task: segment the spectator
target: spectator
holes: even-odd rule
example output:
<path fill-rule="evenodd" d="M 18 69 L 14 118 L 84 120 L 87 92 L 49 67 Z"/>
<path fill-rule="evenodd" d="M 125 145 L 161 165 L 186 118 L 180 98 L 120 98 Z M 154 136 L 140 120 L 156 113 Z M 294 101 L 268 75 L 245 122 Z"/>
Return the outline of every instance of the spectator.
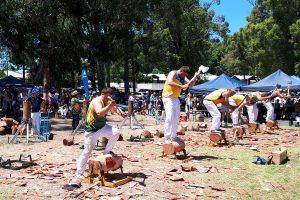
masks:
<path fill-rule="evenodd" d="M 289 119 L 288 120 L 290 119 L 292 114 L 294 111 L 294 107 L 293 102 L 291 98 L 288 98 L 286 101 L 285 106 L 284 104 L 285 112 L 285 119 Z"/>
<path fill-rule="evenodd" d="M 29 97 L 29 101 L 31 102 L 32 113 L 31 111 L 32 125 L 32 134 L 36 133 L 37 134 L 41 133 L 40 132 L 40 124 L 41 114 L 40 109 L 41 111 L 41 105 L 43 100 L 39 95 L 39 88 L 35 87 L 32 91 L 32 95 L 30 99 Z"/>
<path fill-rule="evenodd" d="M 192 103 L 192 99 L 191 101 L 192 98 L 191 93 L 188 93 L 185 99 L 185 110 L 187 117 L 188 120 L 189 118 L 189 114 L 191 109 Z"/>
<path fill-rule="evenodd" d="M 79 100 L 79 94 L 76 90 L 74 91 L 73 91 L 71 95 L 72 95 L 71 104 L 72 123 L 72 131 L 74 131 L 78 125 L 79 124 L 81 109 L 82 100 Z"/>
<path fill-rule="evenodd" d="M 13 108 L 12 107 L 12 96 L 10 92 L 6 89 L 4 90 L 3 105 L 3 113 L 5 117 L 12 117 Z"/>
<path fill-rule="evenodd" d="M 276 99 L 274 105 L 274 111 L 276 120 L 277 120 L 281 119 L 281 107 L 280 100 L 278 99 Z"/>

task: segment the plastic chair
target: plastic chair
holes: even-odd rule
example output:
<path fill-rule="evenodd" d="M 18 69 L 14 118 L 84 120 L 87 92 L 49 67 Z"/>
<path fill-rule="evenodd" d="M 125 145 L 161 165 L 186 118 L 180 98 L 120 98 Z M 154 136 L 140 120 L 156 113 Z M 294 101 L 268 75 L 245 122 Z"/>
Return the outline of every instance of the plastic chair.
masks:
<path fill-rule="evenodd" d="M 41 117 L 40 132 L 37 137 L 43 141 L 47 141 L 49 140 L 50 132 L 50 124 L 49 113 L 41 113 Z"/>

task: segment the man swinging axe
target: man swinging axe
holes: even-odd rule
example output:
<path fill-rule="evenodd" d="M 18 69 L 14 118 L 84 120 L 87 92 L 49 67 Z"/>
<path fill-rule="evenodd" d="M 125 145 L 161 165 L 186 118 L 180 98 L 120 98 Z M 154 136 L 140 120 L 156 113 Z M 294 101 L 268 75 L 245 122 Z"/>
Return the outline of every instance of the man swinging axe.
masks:
<path fill-rule="evenodd" d="M 120 135 L 120 131 L 116 128 L 111 126 L 106 123 L 106 115 L 110 112 L 116 112 L 124 117 L 124 113 L 118 108 L 115 102 L 111 97 L 113 90 L 110 88 L 103 88 L 100 95 L 92 100 L 89 106 L 87 113 L 84 127 L 85 131 L 84 136 L 84 149 L 79 159 L 77 164 L 76 179 L 72 181 L 69 185 L 77 186 L 80 187 L 80 179 L 84 177 L 84 173 L 90 155 L 99 138 L 101 137 L 105 137 L 109 140 L 104 151 L 103 154 L 110 154 L 114 155 L 112 150 L 116 143 Z"/>
<path fill-rule="evenodd" d="M 173 141 L 180 140 L 177 135 L 177 131 L 180 117 L 180 103 L 179 99 L 178 99 L 180 95 L 182 90 L 185 90 L 194 86 L 196 81 L 199 77 L 201 72 L 205 73 L 209 69 L 208 67 L 200 66 L 198 71 L 194 75 L 190 81 L 187 77 L 190 70 L 188 66 L 184 66 L 177 70 L 171 71 L 168 75 L 164 86 L 162 95 L 164 107 L 166 112 L 166 118 L 164 127 L 165 137 L 165 143 L 172 143 Z"/>

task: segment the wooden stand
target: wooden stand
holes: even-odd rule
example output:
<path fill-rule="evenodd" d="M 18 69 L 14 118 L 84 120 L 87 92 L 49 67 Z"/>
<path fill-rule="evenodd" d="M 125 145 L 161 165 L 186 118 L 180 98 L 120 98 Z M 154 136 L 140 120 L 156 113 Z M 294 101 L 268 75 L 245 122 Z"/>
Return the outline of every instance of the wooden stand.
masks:
<path fill-rule="evenodd" d="M 117 187 L 121 185 L 123 185 L 133 180 L 133 178 L 129 176 L 126 176 L 122 174 L 110 174 L 109 173 L 102 175 L 104 176 L 103 181 L 99 181 L 99 178 L 94 178 L 88 177 L 84 179 L 83 178 L 83 182 L 90 183 L 94 183 L 99 182 L 99 185 L 102 186 L 108 187 L 112 188 Z"/>
<path fill-rule="evenodd" d="M 209 137 L 210 139 L 210 144 L 214 145 L 218 145 L 222 143 L 223 141 L 225 145 L 226 144 L 228 143 L 226 139 L 225 132 L 224 130 L 221 130 L 221 134 L 220 132 L 213 132 L 213 131 L 211 132 Z"/>

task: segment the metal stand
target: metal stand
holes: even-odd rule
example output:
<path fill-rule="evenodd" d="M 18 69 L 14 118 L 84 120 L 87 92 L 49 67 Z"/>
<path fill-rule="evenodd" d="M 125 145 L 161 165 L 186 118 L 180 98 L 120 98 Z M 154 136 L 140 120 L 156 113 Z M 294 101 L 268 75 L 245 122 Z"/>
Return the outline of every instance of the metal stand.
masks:
<path fill-rule="evenodd" d="M 75 135 L 78 131 L 84 124 L 84 120 L 82 119 L 81 119 L 78 124 L 75 130 L 73 131 L 72 135 Z"/>
<path fill-rule="evenodd" d="M 136 112 L 132 112 L 131 115 L 127 115 L 123 120 L 120 126 L 120 128 L 122 128 L 127 120 L 131 121 L 130 122 L 130 129 L 133 129 L 134 122 L 135 124 L 135 125 L 142 129 L 145 127 L 140 123 L 139 123 L 134 114 Z"/>
<path fill-rule="evenodd" d="M 127 115 L 122 122 L 120 128 L 122 128 L 125 123 L 129 118 L 130 122 L 130 129 L 134 128 L 133 127 L 133 122 L 135 122 L 135 123 L 138 127 L 143 129 L 144 128 L 142 124 L 139 123 L 135 116 L 135 112 L 133 108 L 133 101 L 129 100 L 128 103 L 128 111 Z"/>
<path fill-rule="evenodd" d="M 17 132 L 15 134 L 11 139 L 9 137 L 8 139 L 8 143 L 19 143 L 20 141 L 18 137 L 19 137 L 19 135 L 24 128 L 25 126 L 26 132 L 26 143 L 29 143 L 30 131 L 31 127 L 30 126 L 30 122 L 28 121 L 25 122 L 23 121 L 18 128 Z M 20 137 L 22 137 L 21 135 Z"/>

